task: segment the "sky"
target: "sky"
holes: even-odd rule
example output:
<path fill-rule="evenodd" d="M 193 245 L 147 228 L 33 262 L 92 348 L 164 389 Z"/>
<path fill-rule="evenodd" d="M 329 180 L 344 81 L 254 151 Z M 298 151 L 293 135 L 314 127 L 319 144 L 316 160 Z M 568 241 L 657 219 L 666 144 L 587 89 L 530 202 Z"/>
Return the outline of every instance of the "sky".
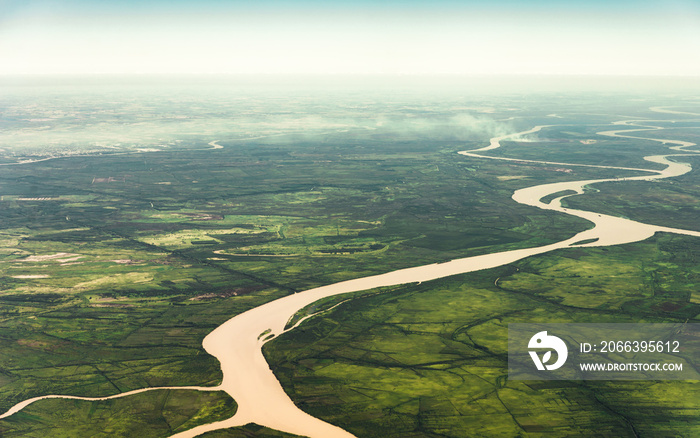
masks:
<path fill-rule="evenodd" d="M 67 0 L 0 0 L 0 75 L 163 74 L 366 75 L 643 75 L 700 76 L 700 0 L 533 0 L 433 0 L 375 1 L 265 0 L 247 1 L 201 0 L 113 1 Z"/>

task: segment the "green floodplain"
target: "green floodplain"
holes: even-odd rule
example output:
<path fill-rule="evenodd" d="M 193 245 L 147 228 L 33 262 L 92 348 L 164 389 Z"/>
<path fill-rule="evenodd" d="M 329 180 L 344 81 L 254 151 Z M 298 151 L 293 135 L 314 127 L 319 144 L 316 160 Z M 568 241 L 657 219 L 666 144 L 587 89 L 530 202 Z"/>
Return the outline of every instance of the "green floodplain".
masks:
<path fill-rule="evenodd" d="M 502 141 L 502 148 L 484 154 L 522 159 L 660 169 L 640 157 L 673 152 L 659 142 L 606 137 L 600 131 L 636 129 L 611 122 L 645 119 L 643 125 L 666 129 L 639 132 L 635 135 L 700 143 L 700 116 L 652 112 L 654 105 L 698 112 L 700 102 L 689 97 L 620 95 L 444 96 L 291 93 L 287 95 L 246 94 L 238 89 L 206 94 L 145 92 L 141 89 L 36 91 L 22 88 L 4 94 L 0 162 L 0 186 L 0 409 L 2 413 L 24 399 L 51 394 L 102 397 L 151 386 L 215 386 L 222 380 L 218 362 L 201 348 L 202 338 L 230 317 L 279 297 L 334 282 L 468 256 L 552 244 L 590 227 L 586 220 L 517 204 L 510 198 L 515 189 L 551 182 L 642 175 L 631 171 L 499 161 L 460 156 L 456 152 L 486 146 L 490 137 L 543 125 L 557 125 L 521 139 Z M 700 435 L 700 381 L 508 381 L 507 376 L 507 323 L 518 322 L 698 322 L 700 312 L 700 238 L 659 233 L 646 241 L 613 247 L 563 249 L 496 268 L 422 283 L 362 292 L 321 301 L 300 312 L 299 317 L 329 308 L 265 346 L 264 354 L 287 392 L 299 407 L 360 437 L 570 436 L 689 437 Z M 159 390 L 107 401 L 43 400 L 0 422 L 2 437 L 85 436 L 163 437 L 233 415 L 237 403 L 224 393 L 187 390 Z M 700 231 L 700 178 L 697 169 L 681 177 L 654 182 L 614 182 L 588 187 L 585 194 L 565 199 L 565 205 L 659 225 Z M 253 425 L 207 433 L 206 437 L 282 437 L 291 435 Z M 698 169 L 699 157 L 678 157 Z"/>

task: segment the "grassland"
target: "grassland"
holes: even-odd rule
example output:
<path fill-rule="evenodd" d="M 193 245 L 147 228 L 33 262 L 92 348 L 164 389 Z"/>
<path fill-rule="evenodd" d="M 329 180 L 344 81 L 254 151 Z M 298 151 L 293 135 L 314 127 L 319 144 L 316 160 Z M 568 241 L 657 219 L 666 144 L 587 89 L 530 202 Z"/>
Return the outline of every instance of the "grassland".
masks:
<path fill-rule="evenodd" d="M 49 394 L 104 396 L 144 387 L 182 385 L 216 385 L 222 379 L 217 362 L 200 347 L 205 335 L 232 316 L 286 294 L 347 279 L 466 256 L 540 245 L 562 240 L 591 225 L 583 220 L 518 205 L 510 197 L 515 189 L 546 182 L 634 175 L 628 172 L 463 158 L 455 152 L 484 146 L 494 129 L 457 130 L 451 118 L 465 102 L 412 103 L 408 105 L 374 103 L 367 108 L 389 121 L 385 130 L 364 114 L 348 129 L 346 113 L 311 128 L 283 114 L 340 111 L 334 103 L 305 107 L 293 99 L 274 100 L 274 111 L 262 100 L 214 105 L 215 123 L 204 110 L 193 110 L 202 121 L 165 129 L 165 141 L 150 133 L 139 142 L 129 142 L 155 125 L 154 120 L 133 120 L 107 110 L 106 116 L 78 99 L 75 111 L 125 129 L 125 145 L 98 154 L 81 142 L 74 144 L 76 154 L 0 169 L 0 411 L 30 397 Z M 697 318 L 697 241 L 666 236 L 624 248 L 578 249 L 530 259 L 512 266 L 358 297 L 322 314 L 270 345 L 265 352 L 288 391 L 307 411 L 341 425 L 361 436 L 454 436 L 475 430 L 484 435 L 536 435 L 552 429 L 559 435 L 592 432 L 663 436 L 662 428 L 690 436 L 697 431 L 697 408 L 685 402 L 698 394 L 695 383 L 599 383 L 518 384 L 504 380 L 503 326 L 509 321 L 659 321 Z M 110 436 L 132 436 L 134 429 L 155 437 L 231 414 L 236 407 L 222 395 L 184 391 L 156 392 L 105 402 L 44 401 L 0 423 L 3 436 L 38 436 L 55 427 L 59 437 L 110 431 Z M 649 167 L 638 155 L 663 153 L 658 143 L 628 145 L 624 140 L 595 136 L 595 131 L 616 118 L 590 115 L 574 119 L 580 125 L 542 131 L 537 142 L 508 142 L 502 154 L 527 158 Z M 691 227 L 694 210 L 683 210 L 684 202 L 696 198 L 697 181 L 691 173 L 668 184 L 654 184 L 649 192 L 612 189 L 571 198 L 571 204 L 660 224 Z M 492 116 L 516 120 L 503 128 L 511 132 L 551 122 L 552 101 L 534 101 Z M 13 109 L 18 124 L 4 141 L 24 141 L 36 129 L 36 142 L 50 137 Z M 206 436 L 288 436 L 255 425 Z M 232 133 L 228 116 L 236 104 L 250 110 L 244 129 Z M 89 137 L 97 128 L 83 129 L 67 114 L 58 143 L 78 133 Z M 33 150 L 32 155 L 6 155 L 5 162 L 47 156 Z M 623 109 L 631 116 L 649 115 L 628 101 Z M 306 309 L 310 313 L 336 305 L 341 298 Z M 597 113 L 601 102 L 573 105 Z M 554 151 L 548 139 L 571 146 Z M 216 138 L 223 149 L 210 150 L 207 144 Z M 155 147 L 161 152 L 134 152 Z"/>
<path fill-rule="evenodd" d="M 516 167 L 474 162 L 469 169 L 450 151 L 420 144 L 384 144 L 382 158 L 361 155 L 362 142 L 339 151 L 324 145 L 301 146 L 320 150 L 302 158 L 276 144 L 203 151 L 184 151 L 175 154 L 79 157 L 6 167 L 0 177 L 3 250 L 0 255 L 1 410 L 30 397 L 48 394 L 104 396 L 144 387 L 179 385 L 215 385 L 222 379 L 217 362 L 200 348 L 204 336 L 233 315 L 292 292 L 353 277 L 499 249 L 533 246 L 560 239 L 587 226 L 583 221 L 520 209 L 509 197 L 518 180 L 500 181 L 499 177 L 526 172 Z M 66 402 L 61 409 L 65 416 L 80 416 L 83 408 Z M 561 175 L 544 170 L 528 178 L 557 178 Z M 94 182 L 95 176 L 116 176 L 112 182 Z"/>
<path fill-rule="evenodd" d="M 694 238 L 661 235 L 649 241 L 609 248 L 568 249 L 527 259 L 508 266 L 416 285 L 396 287 L 379 294 L 347 301 L 266 345 L 265 353 L 287 391 L 301 408 L 363 437 L 424 437 L 505 436 L 696 436 L 700 431 L 697 401 L 700 387 L 696 381 L 597 382 L 583 381 L 540 382 L 507 380 L 507 324 L 514 322 L 681 322 L 695 319 L 700 312 L 698 299 L 700 243 Z"/>
<path fill-rule="evenodd" d="M 67 438 L 80 437 L 112 437 L 117 436 L 160 437 L 187 430 L 198 425 L 229 418 L 235 411 L 235 402 L 225 393 L 178 390 L 156 390 L 124 398 L 95 402 L 55 399 L 39 401 L 3 422 L 0 431 L 3 437 L 63 437 Z"/>
<path fill-rule="evenodd" d="M 697 172 L 691 172 L 685 175 L 656 184 L 640 182 L 606 183 L 596 187 L 600 190 L 584 197 L 573 197 L 565 200 L 566 205 L 575 208 L 581 208 L 626 217 L 647 223 L 670 226 L 692 230 L 700 230 L 700 179 Z M 677 158 L 690 163 L 696 170 L 700 165 L 700 158 L 691 156 Z M 700 135 L 683 137 L 700 144 Z"/>

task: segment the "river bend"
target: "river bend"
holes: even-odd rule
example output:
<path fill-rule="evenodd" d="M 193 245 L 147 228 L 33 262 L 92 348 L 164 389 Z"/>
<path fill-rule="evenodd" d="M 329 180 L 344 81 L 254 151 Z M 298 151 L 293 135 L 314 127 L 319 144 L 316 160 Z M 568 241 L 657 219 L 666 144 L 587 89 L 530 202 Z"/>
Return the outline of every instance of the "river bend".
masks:
<path fill-rule="evenodd" d="M 458 153 L 472 158 L 639 171 L 646 174 L 640 176 L 552 183 L 525 188 L 515 191 L 512 197 L 518 203 L 580 217 L 593 223 L 594 227 L 563 241 L 539 247 L 514 250 L 463 258 L 441 263 L 402 269 L 378 275 L 354 279 L 312 289 L 275 300 L 235 316 L 211 332 L 203 341 L 203 348 L 220 361 L 223 377 L 222 383 L 216 387 L 175 387 L 166 389 L 224 390 L 238 403 L 238 409 L 234 416 L 226 420 L 203 425 L 174 435 L 170 438 L 190 438 L 209 431 L 255 423 L 259 425 L 293 434 L 315 438 L 341 438 L 354 437 L 350 433 L 301 411 L 288 396 L 271 370 L 262 353 L 262 345 L 272 337 L 260 335 L 269 332 L 273 338 L 283 333 L 287 323 L 298 311 L 320 299 L 335 295 L 381 287 L 427 281 L 454 275 L 501 266 L 531 256 L 573 246 L 599 246 L 623 244 L 647 239 L 657 232 L 668 232 L 700 237 L 700 232 L 645 224 L 623 218 L 561 207 L 561 196 L 546 204 L 540 200 L 550 194 L 570 189 L 580 195 L 586 186 L 600 182 L 641 180 L 646 181 L 679 176 L 692 170 L 689 164 L 669 160 L 667 157 L 697 155 L 695 151 L 687 151 L 694 143 L 675 140 L 635 137 L 619 133 L 624 132 L 657 130 L 663 128 L 644 126 L 638 129 L 628 129 L 635 124 L 630 121 L 615 123 L 629 128 L 597 133 L 605 136 L 656 141 L 665 145 L 674 144 L 671 148 L 684 154 L 647 156 L 645 160 L 667 166 L 661 170 L 538 161 L 486 156 L 480 153 L 499 148 L 501 140 L 512 139 L 534 133 L 552 125 L 535 127 L 529 130 L 492 138 L 487 147 Z M 147 388 L 103 398 L 93 398 L 53 395 L 38 397 L 19 403 L 0 417 L 4 418 L 39 400 L 49 398 L 63 398 L 87 400 L 105 400 L 162 388 Z M 212 141 L 213 148 L 221 147 Z"/>

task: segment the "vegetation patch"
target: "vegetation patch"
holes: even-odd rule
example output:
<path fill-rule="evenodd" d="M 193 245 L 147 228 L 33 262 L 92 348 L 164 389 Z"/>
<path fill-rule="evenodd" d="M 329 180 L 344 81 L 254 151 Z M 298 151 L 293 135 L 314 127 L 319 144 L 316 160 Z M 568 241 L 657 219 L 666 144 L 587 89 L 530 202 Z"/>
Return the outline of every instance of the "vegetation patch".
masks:
<path fill-rule="evenodd" d="M 19 413 L 0 421 L 0 431 L 3 437 L 33 437 L 42 438 L 47 436 L 71 438 L 80 436 L 99 437 L 127 437 L 160 438 L 191 429 L 199 425 L 230 418 L 236 412 L 236 404 L 226 393 L 218 391 L 206 392 L 187 390 L 156 390 L 121 398 L 102 401 L 91 401 L 56 399 L 49 399 L 36 402 Z"/>
<path fill-rule="evenodd" d="M 573 248 L 533 257 L 502 267 L 423 283 L 392 288 L 377 294 L 353 299 L 303 322 L 300 326 L 265 345 L 265 354 L 285 389 L 303 410 L 363 437 L 506 436 L 553 434 L 560 436 L 634 436 L 641 431 L 650 436 L 663 435 L 694 436 L 700 431 L 697 406 L 692 402 L 700 393 L 700 388 L 693 381 L 615 382 L 567 381 L 537 382 L 507 380 L 507 326 L 514 322 L 679 322 L 698 319 L 700 305 L 690 303 L 690 298 L 700 283 L 700 273 L 694 260 L 700 245 L 696 238 L 661 235 L 649 241 L 607 248 Z M 686 272 L 685 280 L 679 283 L 671 272 Z"/>

